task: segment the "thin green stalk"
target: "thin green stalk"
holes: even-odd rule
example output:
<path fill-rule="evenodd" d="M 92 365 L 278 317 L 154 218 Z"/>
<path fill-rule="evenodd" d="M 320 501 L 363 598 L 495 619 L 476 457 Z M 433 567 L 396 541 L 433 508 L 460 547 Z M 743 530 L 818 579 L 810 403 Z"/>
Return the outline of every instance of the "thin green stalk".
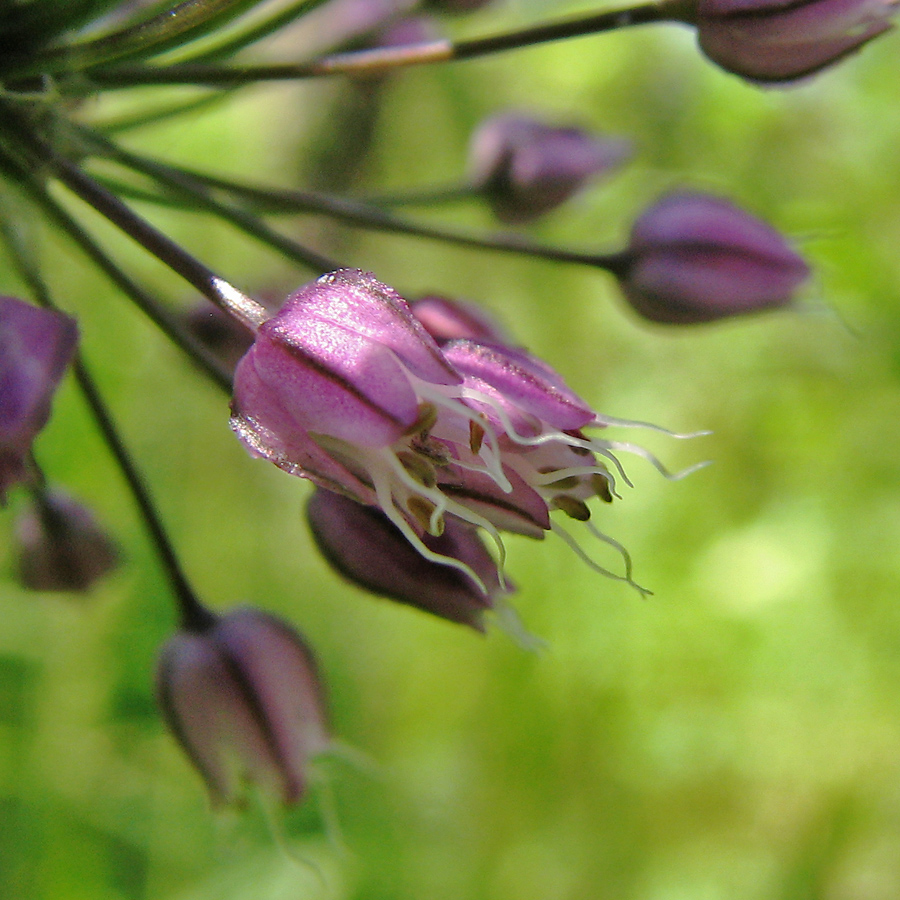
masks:
<path fill-rule="evenodd" d="M 452 229 L 415 222 L 365 203 L 306 191 L 279 189 L 255 186 L 187 169 L 170 167 L 151 161 L 145 161 L 143 171 L 149 175 L 151 167 L 178 173 L 180 178 L 211 187 L 259 204 L 269 212 L 320 214 L 367 229 L 418 237 L 477 249 L 518 254 L 557 262 L 581 264 L 603 269 L 616 274 L 621 272 L 624 259 L 622 253 L 602 254 L 577 251 L 538 244 L 526 237 L 515 234 L 476 235 Z"/>
<path fill-rule="evenodd" d="M 230 396 L 232 384 L 231 373 L 185 327 L 172 312 L 122 270 L 76 220 L 52 197 L 42 182 L 25 169 L 15 165 L 8 159 L 0 157 L 19 185 L 40 207 L 52 222 L 62 229 L 97 267 L 157 325 L 170 340 L 180 349 L 226 394 Z"/>
<path fill-rule="evenodd" d="M 341 264 L 278 233 L 258 218 L 245 210 L 224 204 L 211 197 L 199 181 L 179 170 L 126 151 L 95 132 L 81 130 L 81 134 L 93 142 L 105 156 L 154 179 L 183 199 L 190 201 L 195 209 L 200 207 L 227 220 L 251 236 L 272 247 L 290 259 L 320 274 L 342 268 Z"/>
<path fill-rule="evenodd" d="M 133 211 L 113 194 L 87 175 L 74 163 L 57 153 L 50 145 L 29 131 L 23 123 L 17 122 L 16 135 L 37 163 L 45 167 L 72 192 L 119 228 L 226 312 L 236 318 L 255 331 L 268 316 L 264 307 L 226 281 Z M 7 120 L 16 120 L 10 115 Z"/>
<path fill-rule="evenodd" d="M 66 73 L 103 65 L 122 59 L 147 56 L 199 37 L 249 9 L 262 0 L 184 0 L 173 8 L 165 10 L 147 20 L 121 28 L 100 37 L 81 42 L 73 42 L 25 54 L 6 53 L 1 65 L 3 70 L 12 72 L 18 77 Z"/>
<path fill-rule="evenodd" d="M 623 28 L 678 19 L 688 0 L 665 0 L 660 3 L 650 3 L 619 10 L 606 11 L 560 21 L 541 24 L 485 37 L 455 42 L 443 39 L 404 46 L 367 49 L 328 55 L 307 63 L 246 66 L 210 65 L 185 63 L 167 66 L 120 66 L 91 70 L 89 76 L 97 84 L 108 88 L 127 87 L 142 84 L 202 84 L 222 87 L 266 81 L 304 79 L 341 74 L 348 75 L 371 74 L 411 66 L 470 59 L 558 40 L 581 37 Z"/>
<path fill-rule="evenodd" d="M 75 378 L 101 434 L 123 475 L 161 562 L 178 605 L 183 627 L 188 630 L 201 631 L 213 624 L 214 616 L 199 600 L 189 582 L 153 500 L 144 478 L 126 446 L 103 398 L 80 353 L 76 353 L 73 364 Z M 42 306 L 52 309 L 57 308 L 35 262 L 9 223 L 4 219 L 2 223 L 4 236 L 19 270 L 37 300 Z"/>

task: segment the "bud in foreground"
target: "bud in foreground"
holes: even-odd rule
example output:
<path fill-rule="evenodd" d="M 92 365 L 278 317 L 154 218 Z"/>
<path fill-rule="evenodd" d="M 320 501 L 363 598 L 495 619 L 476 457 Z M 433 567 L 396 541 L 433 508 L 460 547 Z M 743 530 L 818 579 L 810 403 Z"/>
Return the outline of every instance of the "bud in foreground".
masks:
<path fill-rule="evenodd" d="M 0 296 L 0 503 L 4 502 L 9 488 L 28 479 L 27 462 L 32 443 L 49 418 L 52 397 L 74 353 L 77 340 L 77 326 L 71 318 L 59 312 L 36 307 L 14 298 Z"/>
<path fill-rule="evenodd" d="M 463 562 L 476 573 L 487 590 L 486 594 L 458 569 L 436 563 L 421 556 L 381 511 L 329 491 L 316 490 L 307 505 L 307 516 L 313 536 L 320 551 L 337 572 L 364 589 L 415 607 L 452 621 L 469 625 L 477 630 L 484 630 L 483 617 L 496 598 L 512 591 L 509 586 L 502 587 L 497 566 L 473 527 L 453 517 L 446 517 L 443 533 L 439 536 L 424 535 L 423 542 L 434 553 Z"/>
<path fill-rule="evenodd" d="M 87 508 L 62 492 L 52 491 L 37 496 L 32 504 L 22 514 L 16 524 L 17 562 L 20 579 L 24 586 L 33 590 L 86 592 L 98 580 L 117 566 L 119 559 L 118 548 L 110 536 L 100 526 Z"/>
<path fill-rule="evenodd" d="M 469 168 L 471 184 L 482 191 L 496 216 L 505 223 L 524 223 L 534 220 L 558 206 L 583 187 L 591 179 L 609 171 L 627 160 L 631 151 L 628 141 L 596 137 L 578 128 L 552 127 L 530 118 L 513 114 L 503 114 L 487 120 L 473 133 L 469 153 Z"/>
<path fill-rule="evenodd" d="M 783 0 L 700 0 L 690 18 L 696 26 L 701 49 L 712 61 L 728 71 L 751 80 L 761 82 L 790 82 L 810 76 L 840 61 L 892 27 L 888 19 L 897 11 L 897 0 L 804 0 L 794 3 Z"/>
<path fill-rule="evenodd" d="M 244 781 L 254 782 L 287 803 L 297 803 L 303 795 L 310 758 L 329 747 L 323 695 L 312 654 L 295 630 L 274 617 L 252 609 L 240 609 L 213 621 L 205 630 L 178 633 L 162 648 L 157 673 L 158 698 L 168 725 L 205 780 L 216 803 L 238 800 Z"/>
<path fill-rule="evenodd" d="M 697 193 L 681 193 L 668 196 L 647 210 L 633 226 L 629 249 L 623 254 L 620 278 L 622 289 L 633 308 L 644 317 L 659 323 L 686 324 L 705 322 L 789 304 L 810 273 L 808 265 L 775 229 L 721 198 Z"/>

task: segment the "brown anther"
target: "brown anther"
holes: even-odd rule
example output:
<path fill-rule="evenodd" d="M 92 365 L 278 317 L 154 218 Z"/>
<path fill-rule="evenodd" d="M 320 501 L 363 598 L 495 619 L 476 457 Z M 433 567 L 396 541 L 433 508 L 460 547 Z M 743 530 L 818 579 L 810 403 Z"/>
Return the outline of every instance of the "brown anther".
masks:
<path fill-rule="evenodd" d="M 485 436 L 485 429 L 479 424 L 472 420 L 469 420 L 469 446 L 472 453 L 476 455 L 479 453 Z"/>
<path fill-rule="evenodd" d="M 449 463 L 451 459 L 448 451 L 445 445 L 438 441 L 426 435 L 414 435 L 410 442 L 410 449 L 420 456 L 426 459 L 434 466 L 440 467 L 445 466 Z"/>
<path fill-rule="evenodd" d="M 411 450 L 405 450 L 397 453 L 397 458 L 408 474 L 425 487 L 431 488 L 435 486 L 437 481 L 433 465 L 428 459 Z"/>
<path fill-rule="evenodd" d="M 591 516 L 590 510 L 584 502 L 575 498 L 565 495 L 559 495 L 554 497 L 552 502 L 554 507 L 561 510 L 571 518 L 580 521 L 588 521 Z"/>
<path fill-rule="evenodd" d="M 610 503 L 613 501 L 613 496 L 611 491 L 609 479 L 598 473 L 591 475 L 591 486 L 597 496 L 605 502 Z"/>
<path fill-rule="evenodd" d="M 427 434 L 435 424 L 438 416 L 438 411 L 435 404 L 424 402 L 419 404 L 417 417 L 414 423 L 406 430 L 405 434 L 410 435 L 422 433 Z"/>
<path fill-rule="evenodd" d="M 428 499 L 418 496 L 412 496 L 407 501 L 406 505 L 408 510 L 425 532 L 439 537 L 443 532 L 444 528 L 444 520 L 442 516 L 436 518 L 432 529 L 432 518 L 437 506 Z"/>
<path fill-rule="evenodd" d="M 571 446 L 570 448 L 572 452 L 578 455 L 583 456 L 591 456 L 591 450 L 587 448 L 578 446 Z"/>

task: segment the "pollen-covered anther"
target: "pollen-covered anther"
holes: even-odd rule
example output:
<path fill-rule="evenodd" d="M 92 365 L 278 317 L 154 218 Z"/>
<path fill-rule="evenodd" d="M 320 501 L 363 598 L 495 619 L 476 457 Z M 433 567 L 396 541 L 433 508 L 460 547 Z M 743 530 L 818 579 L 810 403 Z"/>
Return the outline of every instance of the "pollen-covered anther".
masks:
<path fill-rule="evenodd" d="M 592 475 L 590 480 L 591 486 L 596 496 L 605 502 L 610 503 L 614 500 L 610 484 L 609 479 L 603 475 L 596 473 Z"/>
<path fill-rule="evenodd" d="M 445 526 L 443 515 L 438 513 L 438 508 L 432 501 L 420 496 L 412 496 L 407 500 L 406 505 L 409 512 L 425 532 L 439 538 L 443 532 Z"/>
<path fill-rule="evenodd" d="M 419 403 L 418 415 L 414 423 L 406 430 L 405 435 L 415 435 L 422 434 L 427 435 L 434 426 L 438 417 L 438 412 L 437 408 L 433 403 L 427 402 Z"/>
<path fill-rule="evenodd" d="M 578 521 L 587 522 L 591 517 L 591 513 L 586 503 L 583 501 L 565 494 L 561 494 L 554 497 L 552 501 L 552 506 L 562 511 L 569 517 Z"/>
<path fill-rule="evenodd" d="M 397 453 L 397 458 L 407 473 L 413 478 L 427 488 L 436 487 L 437 479 L 433 464 L 425 457 L 411 450 L 405 450 Z"/>
<path fill-rule="evenodd" d="M 469 420 L 469 448 L 474 455 L 478 455 L 481 449 L 485 435 L 485 428 L 473 420 Z"/>

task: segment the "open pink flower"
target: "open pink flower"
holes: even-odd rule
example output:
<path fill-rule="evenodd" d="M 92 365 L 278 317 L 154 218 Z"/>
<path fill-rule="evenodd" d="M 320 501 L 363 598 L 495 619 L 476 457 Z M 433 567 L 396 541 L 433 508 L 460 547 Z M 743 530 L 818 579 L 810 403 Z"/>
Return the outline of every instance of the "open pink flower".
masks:
<path fill-rule="evenodd" d="M 380 511 L 426 560 L 460 569 L 488 596 L 491 590 L 470 560 L 433 548 L 430 539 L 441 537 L 449 521 L 480 527 L 492 536 L 503 559 L 502 530 L 540 537 L 553 527 L 549 513 L 556 508 L 583 522 L 591 518 L 587 504 L 593 497 L 610 500 L 623 473 L 613 450 L 631 450 L 655 460 L 639 448 L 586 435 L 584 429 L 626 424 L 599 416 L 567 387 L 557 372 L 528 353 L 493 343 L 457 339 L 439 348 L 395 291 L 357 270 L 339 270 L 299 289 L 276 315 L 262 325 L 255 342 L 236 370 L 232 426 L 249 450 L 290 472 Z"/>

